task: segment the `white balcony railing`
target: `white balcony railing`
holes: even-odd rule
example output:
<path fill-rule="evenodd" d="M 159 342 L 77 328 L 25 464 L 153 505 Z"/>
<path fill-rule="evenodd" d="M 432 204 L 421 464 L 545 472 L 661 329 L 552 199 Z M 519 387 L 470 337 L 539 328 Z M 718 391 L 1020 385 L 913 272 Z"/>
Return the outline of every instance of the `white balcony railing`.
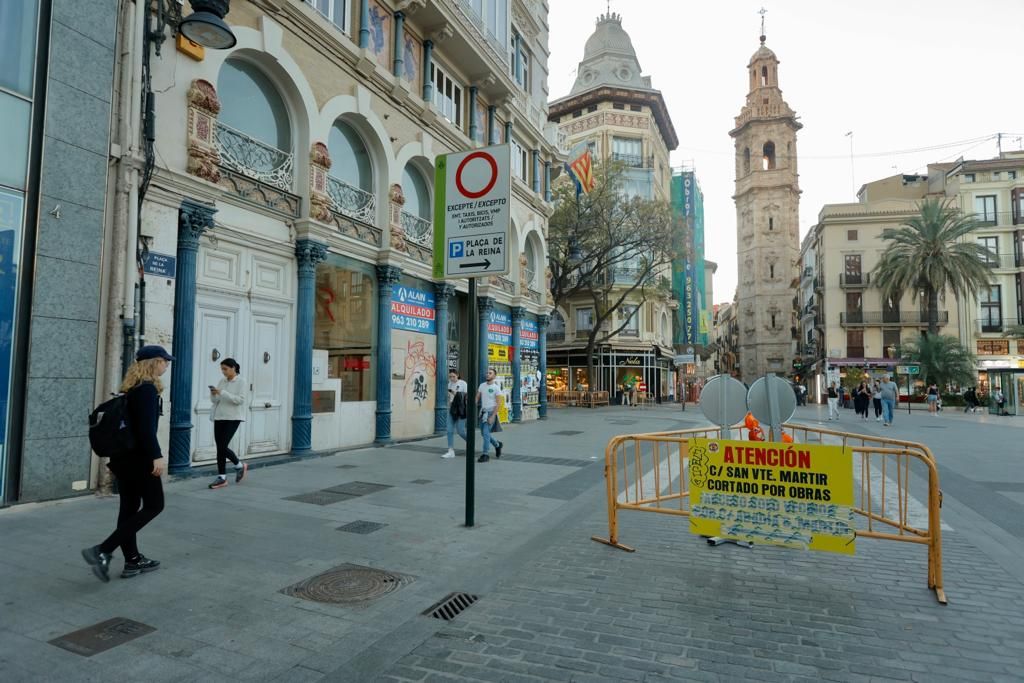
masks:
<path fill-rule="evenodd" d="M 432 247 L 432 224 L 430 221 L 405 211 L 401 211 L 401 224 L 405 235 L 405 239 L 421 246 L 428 247 Z"/>
<path fill-rule="evenodd" d="M 372 225 L 376 225 L 376 207 L 375 194 L 353 186 L 339 179 L 327 176 L 327 193 L 331 200 L 333 209 L 337 212 L 350 218 Z"/>
<path fill-rule="evenodd" d="M 248 177 L 288 192 L 293 192 L 293 175 L 294 155 L 276 148 L 222 123 L 217 121 L 215 132 L 216 145 L 219 152 L 221 165 Z"/>

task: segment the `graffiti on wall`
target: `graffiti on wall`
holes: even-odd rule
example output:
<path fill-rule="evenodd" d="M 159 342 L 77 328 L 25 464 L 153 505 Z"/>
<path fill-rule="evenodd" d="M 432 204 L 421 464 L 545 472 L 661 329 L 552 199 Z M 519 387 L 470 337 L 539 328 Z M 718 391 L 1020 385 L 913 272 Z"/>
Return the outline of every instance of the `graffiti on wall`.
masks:
<path fill-rule="evenodd" d="M 422 406 L 427 400 L 429 396 L 429 388 L 436 377 L 436 355 L 429 350 L 423 340 L 409 339 L 405 351 L 405 375 L 406 379 L 404 392 L 407 400 L 411 399 L 418 406 Z"/>

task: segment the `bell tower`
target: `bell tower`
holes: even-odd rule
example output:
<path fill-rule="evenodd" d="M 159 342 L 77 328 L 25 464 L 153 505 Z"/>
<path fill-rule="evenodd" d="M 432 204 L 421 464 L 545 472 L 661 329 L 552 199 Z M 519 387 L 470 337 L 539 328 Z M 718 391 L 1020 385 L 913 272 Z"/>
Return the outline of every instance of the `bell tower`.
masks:
<path fill-rule="evenodd" d="M 741 379 L 748 383 L 767 373 L 789 374 L 796 351 L 794 298 L 798 279 L 799 251 L 799 187 L 797 167 L 796 133 L 802 126 L 795 113 L 784 100 L 779 85 L 778 59 L 773 51 L 766 47 L 762 9 L 762 33 L 759 47 L 748 63 L 749 90 L 744 104 L 729 135 L 734 139 L 736 156 L 735 202 L 737 214 L 739 365 Z"/>

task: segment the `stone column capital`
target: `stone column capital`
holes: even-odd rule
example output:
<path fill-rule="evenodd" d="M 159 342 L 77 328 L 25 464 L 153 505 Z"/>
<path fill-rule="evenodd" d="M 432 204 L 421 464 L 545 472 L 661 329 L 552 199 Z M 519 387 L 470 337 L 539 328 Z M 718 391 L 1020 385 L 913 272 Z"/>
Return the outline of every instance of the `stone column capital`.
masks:
<path fill-rule="evenodd" d="M 296 240 L 295 251 L 299 275 L 312 276 L 315 272 L 317 264 L 325 260 L 327 255 L 327 245 L 313 240 L 305 239 Z"/>
<path fill-rule="evenodd" d="M 217 210 L 211 206 L 188 199 L 184 199 L 179 207 L 178 226 L 178 250 L 197 251 L 199 244 L 199 240 L 206 231 L 215 228 L 214 215 Z"/>
<path fill-rule="evenodd" d="M 496 300 L 492 297 L 488 297 L 478 297 L 478 308 L 481 315 L 482 316 L 489 314 L 494 308 Z"/>
<path fill-rule="evenodd" d="M 395 266 L 389 265 L 379 265 L 375 266 L 378 283 L 381 287 L 382 293 L 385 285 L 393 285 L 399 282 L 401 275 L 401 269 Z M 390 291 L 389 289 L 386 296 L 390 297 Z"/>
<path fill-rule="evenodd" d="M 520 322 L 524 319 L 528 312 L 526 308 L 521 306 L 516 306 L 511 308 L 511 314 L 512 322 L 515 323 Z"/>
<path fill-rule="evenodd" d="M 542 330 L 546 329 L 550 323 L 552 317 L 548 314 L 541 314 L 537 316 L 537 321 L 539 329 Z"/>
<path fill-rule="evenodd" d="M 434 283 L 435 295 L 435 304 L 439 307 L 443 306 L 448 307 L 448 299 L 455 294 L 456 290 L 455 286 L 447 282 Z"/>

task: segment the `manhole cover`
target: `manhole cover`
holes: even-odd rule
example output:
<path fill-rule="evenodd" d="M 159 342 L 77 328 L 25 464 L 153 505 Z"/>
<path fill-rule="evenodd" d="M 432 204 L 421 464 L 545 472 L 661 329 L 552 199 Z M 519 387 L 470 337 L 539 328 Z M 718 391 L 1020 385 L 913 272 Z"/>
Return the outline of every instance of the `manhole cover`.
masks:
<path fill-rule="evenodd" d="M 338 530 L 358 534 L 370 534 L 386 526 L 388 524 L 362 520 L 358 520 L 351 523 L 338 527 Z"/>
<path fill-rule="evenodd" d="M 317 602 L 335 604 L 363 604 L 398 590 L 414 580 L 413 576 L 350 564 L 342 564 L 323 573 L 282 589 L 281 593 L 306 600 Z"/>
<path fill-rule="evenodd" d="M 415 479 L 410 482 L 410 483 L 415 484 L 421 484 L 419 485 L 432 483 L 432 480 L 424 479 Z"/>
<path fill-rule="evenodd" d="M 356 481 L 343 484 L 325 489 L 325 491 L 333 493 L 343 494 L 351 496 L 360 496 L 373 493 L 390 488 L 392 486 L 380 484 Z"/>
<path fill-rule="evenodd" d="M 578 435 L 583 433 L 582 431 L 574 430 L 564 430 L 562 431 L 553 432 L 552 435 L 558 435 L 569 436 Z"/>
<path fill-rule="evenodd" d="M 342 493 L 325 490 L 321 490 L 308 493 L 291 496 L 284 498 L 284 500 L 320 505 L 328 505 L 357 497 L 354 495 L 350 495 Z"/>
<path fill-rule="evenodd" d="M 357 468 L 357 466 L 352 464 L 343 464 L 336 467 L 339 469 L 352 469 Z"/>
<path fill-rule="evenodd" d="M 456 592 L 451 594 L 422 613 L 424 615 L 428 615 L 434 618 L 449 621 L 473 604 L 479 599 L 478 596 L 460 592 Z"/>
<path fill-rule="evenodd" d="M 62 636 L 49 641 L 50 644 L 86 657 L 108 650 L 155 631 L 153 627 L 125 618 L 114 618 Z"/>

